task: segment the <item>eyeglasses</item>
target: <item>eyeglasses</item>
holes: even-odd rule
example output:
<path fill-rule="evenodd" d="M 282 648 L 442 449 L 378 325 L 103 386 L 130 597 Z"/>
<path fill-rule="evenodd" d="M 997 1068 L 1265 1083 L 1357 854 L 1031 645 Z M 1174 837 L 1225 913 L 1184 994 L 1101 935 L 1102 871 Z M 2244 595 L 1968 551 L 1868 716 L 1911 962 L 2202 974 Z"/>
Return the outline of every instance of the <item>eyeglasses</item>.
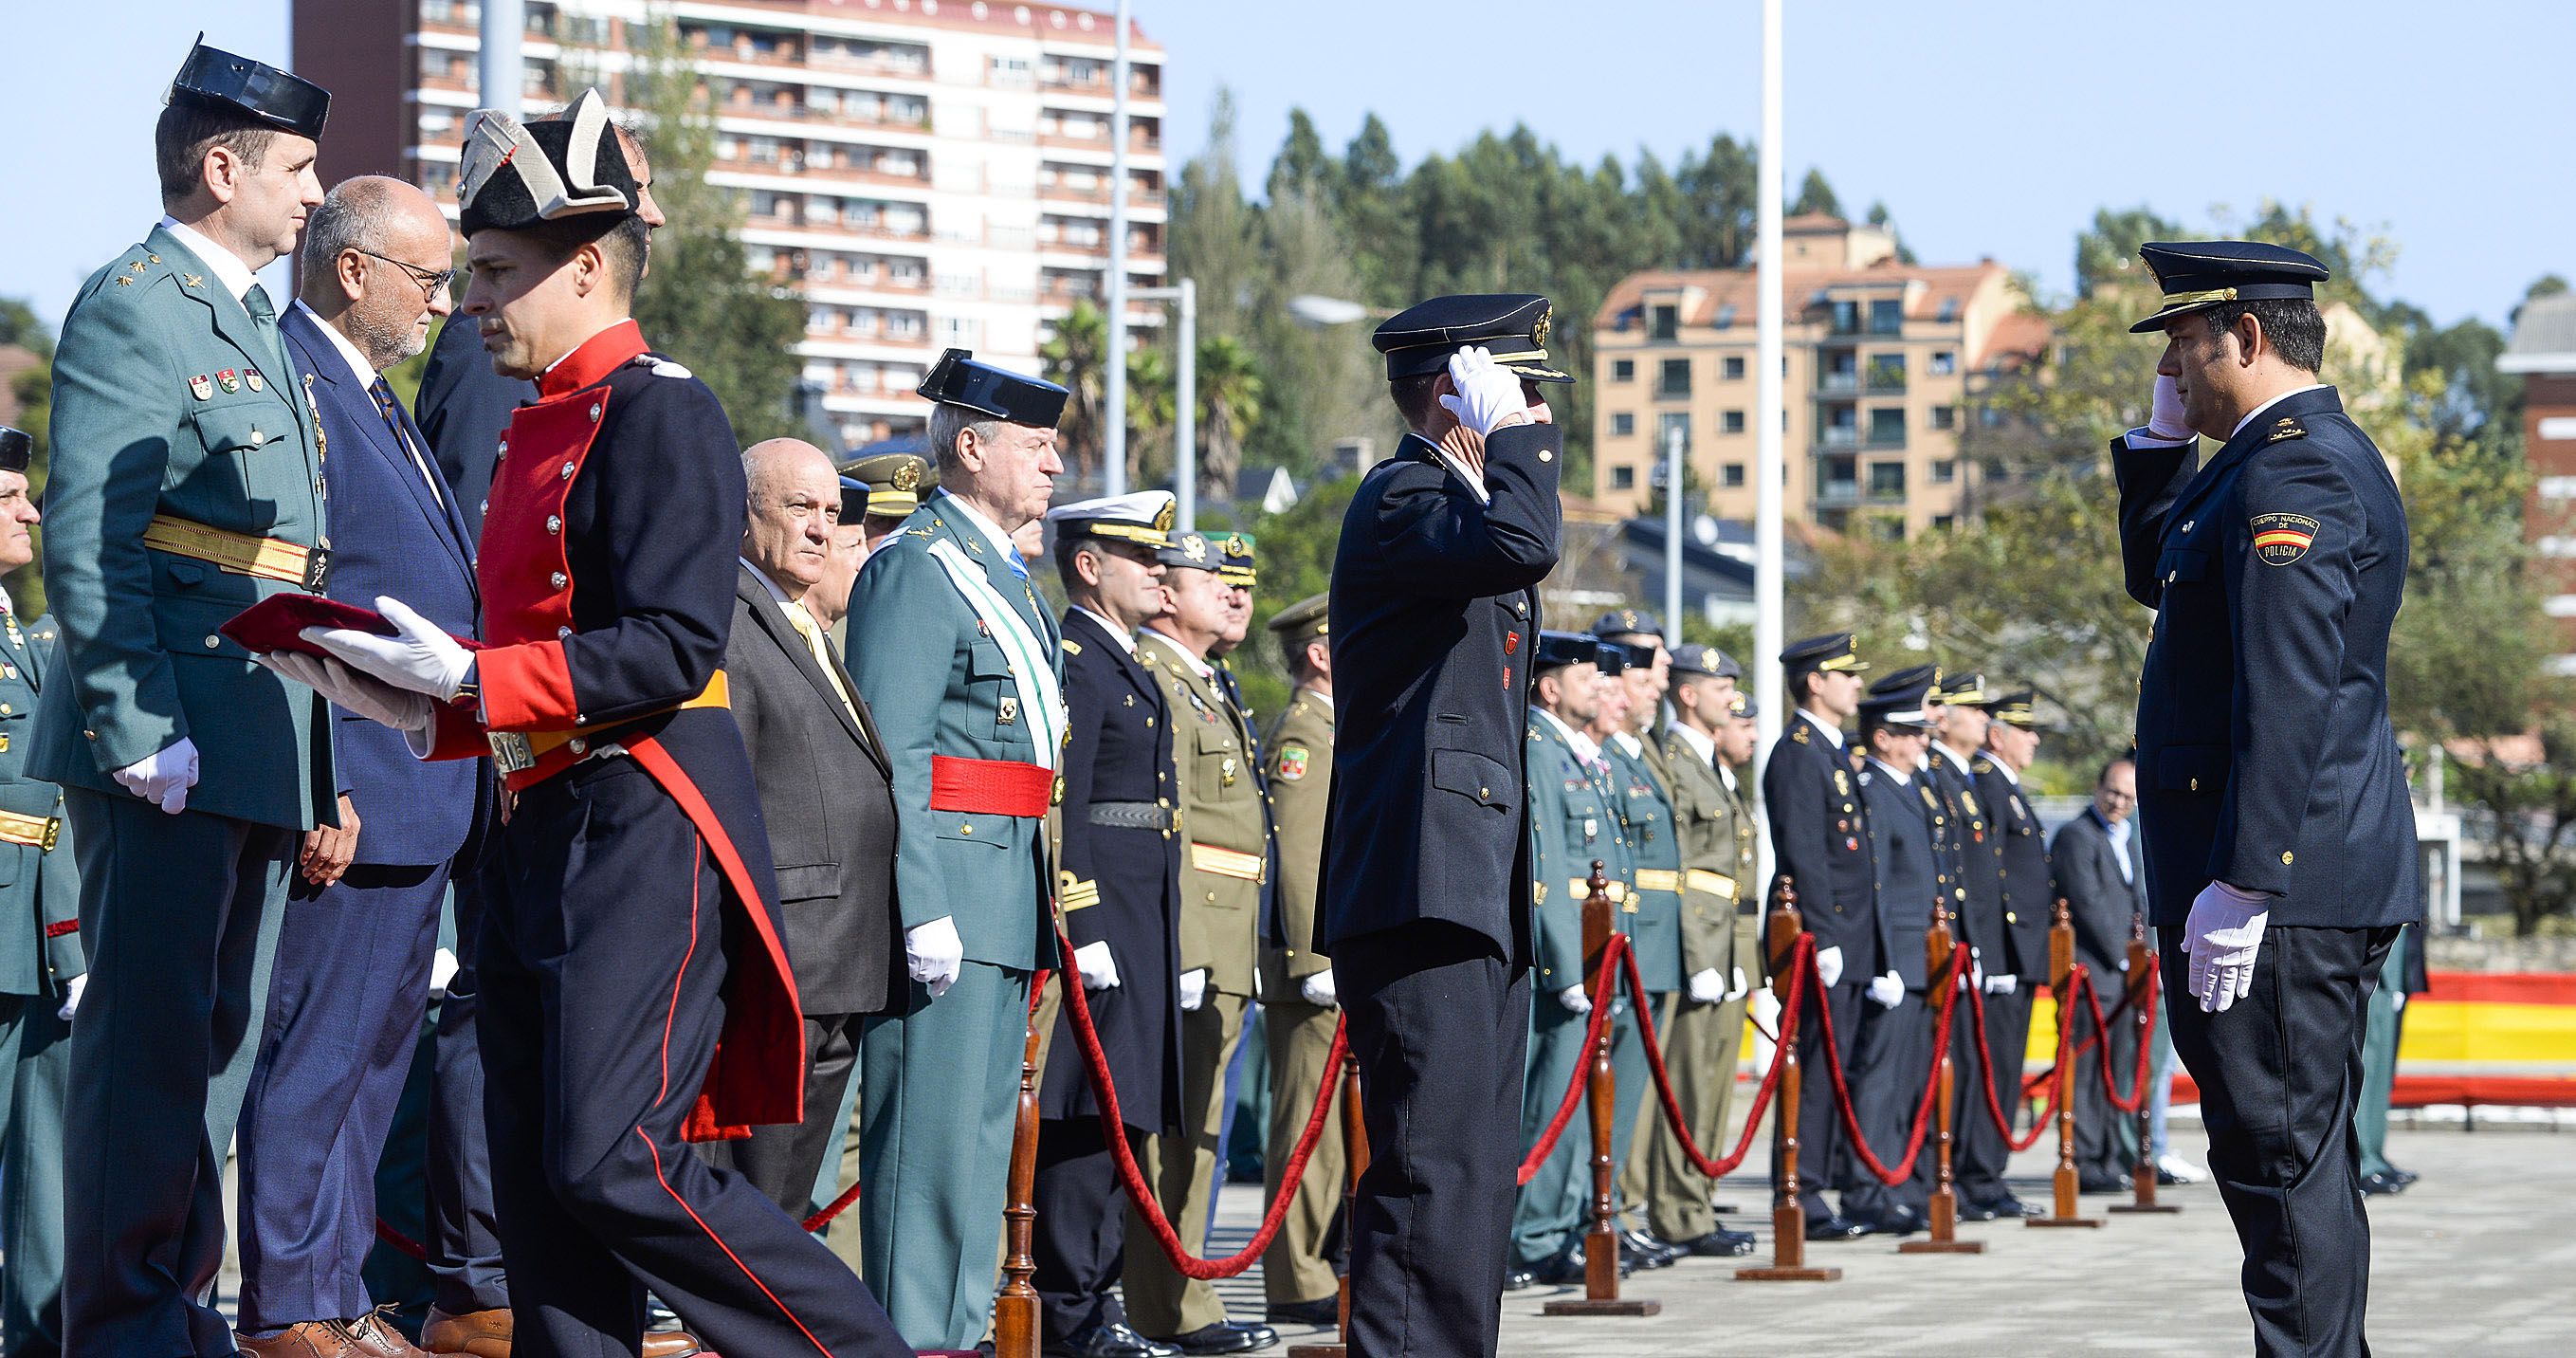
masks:
<path fill-rule="evenodd" d="M 423 290 L 425 300 L 430 299 L 451 286 L 456 270 L 450 269 L 433 273 L 404 262 L 358 247 L 349 247 L 362 255 L 393 265 L 408 274 Z"/>

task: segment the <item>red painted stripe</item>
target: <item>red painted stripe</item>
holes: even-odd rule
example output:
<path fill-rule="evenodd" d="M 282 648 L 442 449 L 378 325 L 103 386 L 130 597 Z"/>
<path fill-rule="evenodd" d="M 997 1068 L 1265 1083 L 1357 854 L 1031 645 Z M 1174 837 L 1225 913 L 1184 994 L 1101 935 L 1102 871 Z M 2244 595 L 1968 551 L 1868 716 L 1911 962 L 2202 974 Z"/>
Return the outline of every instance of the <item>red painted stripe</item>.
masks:
<path fill-rule="evenodd" d="M 77 918 L 48 923 L 44 930 L 44 936 L 48 941 L 76 933 L 79 927 Z"/>
<path fill-rule="evenodd" d="M 2576 1005 L 2576 974 L 2431 972 L 2427 977 L 2431 988 L 2425 998 L 2447 1001 L 2516 1003 L 2542 1005 Z"/>

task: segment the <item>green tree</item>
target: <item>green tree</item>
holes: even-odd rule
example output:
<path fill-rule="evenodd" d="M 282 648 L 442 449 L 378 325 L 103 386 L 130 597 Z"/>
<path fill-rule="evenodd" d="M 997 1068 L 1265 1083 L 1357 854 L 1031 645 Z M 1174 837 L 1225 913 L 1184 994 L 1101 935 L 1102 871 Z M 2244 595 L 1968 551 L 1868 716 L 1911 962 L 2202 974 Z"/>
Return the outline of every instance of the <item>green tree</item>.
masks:
<path fill-rule="evenodd" d="M 1289 115 L 1290 125 L 1286 140 L 1275 157 L 1264 190 L 1265 198 L 1273 200 L 1291 194 L 1313 197 L 1330 197 L 1335 189 L 1334 168 L 1310 116 L 1301 108 L 1291 108 Z"/>
<path fill-rule="evenodd" d="M 1264 414 L 1265 385 L 1250 349 L 1231 335 L 1209 335 L 1199 339 L 1196 361 L 1198 467 L 1202 499 L 1230 498 L 1241 470 L 1246 436 Z"/>
<path fill-rule="evenodd" d="M 1265 626 L 1283 607 L 1328 589 L 1342 520 L 1359 481 L 1345 478 L 1313 487 L 1298 504 L 1282 514 L 1261 516 L 1253 506 L 1253 517 L 1238 519 L 1238 525 L 1256 535 L 1259 581 L 1254 597 L 1254 620 L 1247 639 L 1230 661 L 1244 685 L 1249 702 L 1264 723 L 1282 709 L 1292 685 L 1280 648 Z"/>
<path fill-rule="evenodd" d="M 1820 168 L 1811 168 L 1800 185 L 1798 194 L 1788 210 L 1790 215 L 1821 213 L 1839 218 L 1843 215 L 1837 196 Z"/>
<path fill-rule="evenodd" d="M 1108 343 L 1105 311 L 1088 299 L 1079 300 L 1054 326 L 1052 335 L 1039 347 L 1046 378 L 1067 388 L 1070 396 L 1058 425 L 1061 447 L 1068 471 L 1078 482 L 1092 479 L 1102 465 L 1105 431 L 1102 413 L 1105 402 L 1105 358 Z"/>
<path fill-rule="evenodd" d="M 2450 784 L 2475 811 L 2470 829 L 2490 848 L 2488 863 L 2521 938 L 2537 933 L 2543 919 L 2567 914 L 2576 904 L 2576 726 L 2560 715 L 2545 722 L 2539 734 L 2537 760 L 2493 742 L 2466 742 L 2461 755 L 2448 764 Z"/>
<path fill-rule="evenodd" d="M 25 300 L 12 297 L 0 298 L 0 346 L 12 345 L 25 348 L 43 358 L 50 359 L 54 350 L 54 339 L 51 329 Z"/>
<path fill-rule="evenodd" d="M 2174 240 L 2182 234 L 2180 225 L 2141 206 L 2122 210 L 2097 209 L 2090 229 L 2078 235 L 2075 261 L 2076 295 L 2082 298 L 2109 284 L 2130 287 L 2152 283 L 2137 252 L 2145 242 Z"/>
<path fill-rule="evenodd" d="M 1133 348 L 1128 355 L 1125 391 L 1128 429 L 1127 450 L 1132 484 L 1143 486 L 1170 481 L 1174 471 L 1173 437 L 1176 402 L 1174 369 L 1165 348 L 1150 345 Z"/>
<path fill-rule="evenodd" d="M 1231 94 L 1221 87 L 1213 98 L 1208 145 L 1181 168 L 1171 203 L 1170 264 L 1173 277 L 1195 280 L 1199 323 L 1202 334 L 1244 337 L 1252 332 L 1251 308 L 1271 266 L 1266 258 L 1259 213 L 1244 201 L 1235 166 L 1235 117 Z"/>

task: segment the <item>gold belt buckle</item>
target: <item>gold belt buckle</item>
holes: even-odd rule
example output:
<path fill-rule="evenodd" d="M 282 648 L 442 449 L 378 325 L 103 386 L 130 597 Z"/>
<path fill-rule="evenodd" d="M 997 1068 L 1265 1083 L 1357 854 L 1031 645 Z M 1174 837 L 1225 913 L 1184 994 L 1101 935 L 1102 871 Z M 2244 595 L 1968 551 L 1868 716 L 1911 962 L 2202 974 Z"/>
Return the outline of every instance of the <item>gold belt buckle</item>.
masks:
<path fill-rule="evenodd" d="M 49 853 L 56 848 L 62 821 L 60 817 L 49 816 L 44 819 L 44 826 L 41 838 L 40 851 Z"/>
<path fill-rule="evenodd" d="M 487 733 L 486 737 L 496 769 L 505 776 L 534 767 L 538 761 L 529 741 L 523 733 L 513 732 Z"/>

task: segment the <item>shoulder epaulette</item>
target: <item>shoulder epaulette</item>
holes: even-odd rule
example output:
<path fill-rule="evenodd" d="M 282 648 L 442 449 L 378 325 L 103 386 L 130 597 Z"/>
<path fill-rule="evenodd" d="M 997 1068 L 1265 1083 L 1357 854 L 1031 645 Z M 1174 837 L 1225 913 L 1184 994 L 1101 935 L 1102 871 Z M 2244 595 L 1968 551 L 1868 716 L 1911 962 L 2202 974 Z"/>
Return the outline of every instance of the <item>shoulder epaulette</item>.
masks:
<path fill-rule="evenodd" d="M 1791 736 L 1792 740 L 1802 745 L 1810 744 L 1810 738 L 1807 728 L 1802 725 L 1792 729 Z"/>
<path fill-rule="evenodd" d="M 2302 423 L 2294 416 L 2284 416 L 2277 421 L 2265 439 L 2265 444 L 2306 436 L 2307 432 Z"/>
<path fill-rule="evenodd" d="M 1069 638 L 1060 638 L 1060 646 L 1066 654 L 1078 656 L 1082 653 L 1082 648 L 1079 643 Z"/>
<path fill-rule="evenodd" d="M 1973 772 L 1980 775 L 1993 772 L 1995 768 L 1988 759 L 1981 755 L 1974 759 L 1971 766 Z"/>

